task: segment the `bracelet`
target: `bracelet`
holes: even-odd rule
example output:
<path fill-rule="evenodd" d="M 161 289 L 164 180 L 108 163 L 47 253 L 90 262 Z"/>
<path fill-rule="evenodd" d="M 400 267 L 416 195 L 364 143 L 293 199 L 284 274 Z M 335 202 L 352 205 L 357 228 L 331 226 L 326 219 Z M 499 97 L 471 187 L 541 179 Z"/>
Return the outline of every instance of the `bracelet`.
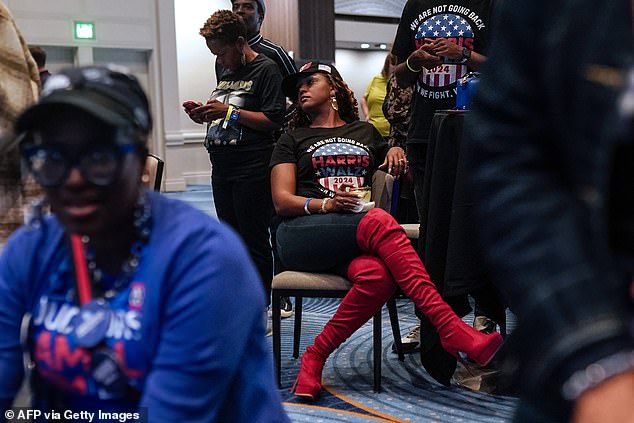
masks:
<path fill-rule="evenodd" d="M 580 397 L 584 392 L 593 388 L 610 378 L 633 369 L 634 369 L 634 351 L 622 351 L 591 364 L 585 368 L 577 371 L 562 385 L 561 392 L 565 400 L 574 401 Z"/>
<path fill-rule="evenodd" d="M 325 207 L 327 203 L 330 199 L 331 198 L 327 197 L 323 199 L 322 200 L 320 209 L 320 213 L 323 214 L 327 213 Z"/>
<path fill-rule="evenodd" d="M 312 199 L 313 201 L 313 198 L 308 198 L 305 202 L 304 206 L 304 210 L 306 215 L 311 215 L 311 213 L 309 209 L 309 204 Z"/>
<path fill-rule="evenodd" d="M 416 70 L 411 67 L 409 63 L 409 56 L 406 60 L 406 66 L 411 72 L 415 73 L 419 73 L 422 69 L 422 66 L 420 69 Z"/>
<path fill-rule="evenodd" d="M 222 127 L 224 129 L 226 129 L 230 118 L 232 113 L 233 113 L 234 107 L 231 105 L 229 105 Z"/>
<path fill-rule="evenodd" d="M 233 108 L 230 114 L 229 119 L 233 121 L 237 121 L 239 117 L 241 109 L 237 106 L 233 106 Z"/>

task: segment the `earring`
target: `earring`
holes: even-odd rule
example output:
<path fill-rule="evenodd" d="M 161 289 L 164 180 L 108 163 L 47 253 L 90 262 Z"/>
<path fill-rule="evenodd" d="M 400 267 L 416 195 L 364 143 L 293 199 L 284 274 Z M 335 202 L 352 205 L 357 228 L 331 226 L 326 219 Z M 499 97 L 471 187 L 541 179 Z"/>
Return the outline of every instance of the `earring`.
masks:
<path fill-rule="evenodd" d="M 337 100 L 335 96 L 333 94 L 330 98 L 330 103 L 332 108 L 336 111 L 338 111 L 339 108 Z"/>
<path fill-rule="evenodd" d="M 246 56 L 244 52 L 242 52 L 241 57 L 240 56 L 242 66 L 245 66 L 246 64 Z"/>

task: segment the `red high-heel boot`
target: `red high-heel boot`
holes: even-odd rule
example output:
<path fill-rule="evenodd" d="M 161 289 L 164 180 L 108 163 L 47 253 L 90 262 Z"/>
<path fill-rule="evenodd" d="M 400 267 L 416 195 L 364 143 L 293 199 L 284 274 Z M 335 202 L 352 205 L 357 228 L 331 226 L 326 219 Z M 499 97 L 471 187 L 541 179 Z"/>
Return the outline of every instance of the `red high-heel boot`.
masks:
<path fill-rule="evenodd" d="M 315 347 L 308 347 L 302 357 L 300 370 L 296 380 L 290 391 L 296 395 L 307 399 L 314 400 L 322 389 L 321 381 L 322 373 L 326 358 L 315 352 Z"/>
<path fill-rule="evenodd" d="M 300 371 L 291 391 L 304 398 L 314 400 L 321 390 L 321 379 L 323 367 L 327 357 L 361 326 L 370 319 L 395 292 L 396 288 L 391 275 L 383 262 L 377 257 L 364 255 L 354 259 L 348 267 L 348 279 L 353 282 L 353 286 L 343 299 L 335 314 L 316 338 L 313 346 L 308 347 L 302 358 Z"/>
<path fill-rule="evenodd" d="M 438 329 L 441 343 L 447 352 L 457 357 L 459 352 L 463 352 L 471 359 L 480 365 L 484 366 L 490 362 L 503 343 L 503 339 L 500 333 L 496 332 L 489 334 L 481 333 L 465 323 L 461 319 L 456 316 L 459 321 L 453 321 L 444 327 Z"/>
<path fill-rule="evenodd" d="M 386 265 L 393 277 L 395 282 L 425 315 L 437 329 L 443 346 L 448 352 L 456 356 L 460 351 L 481 365 L 488 364 L 503 343 L 500 333 L 482 334 L 462 321 L 441 297 L 426 270 L 418 255 L 412 247 L 401 226 L 387 213 L 380 209 L 372 209 L 361 220 L 357 229 L 357 242 L 362 250 L 377 255 Z"/>

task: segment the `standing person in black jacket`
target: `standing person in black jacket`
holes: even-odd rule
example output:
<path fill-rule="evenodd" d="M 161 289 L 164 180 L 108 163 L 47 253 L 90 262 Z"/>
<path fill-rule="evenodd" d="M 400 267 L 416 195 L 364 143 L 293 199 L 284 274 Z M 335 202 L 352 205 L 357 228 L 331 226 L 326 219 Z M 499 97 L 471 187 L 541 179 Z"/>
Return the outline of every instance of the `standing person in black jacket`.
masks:
<path fill-rule="evenodd" d="M 632 4 L 629 0 L 612 0 L 599 5 L 592 1 L 558 2 L 523 0 L 504 3 L 486 67 L 477 92 L 471 125 L 474 173 L 473 178 L 480 206 L 478 228 L 491 272 L 520 321 L 509 341 L 510 352 L 518 365 L 522 401 L 516 416 L 517 422 L 634 422 L 634 323 L 632 282 L 634 273 L 634 96 Z"/>

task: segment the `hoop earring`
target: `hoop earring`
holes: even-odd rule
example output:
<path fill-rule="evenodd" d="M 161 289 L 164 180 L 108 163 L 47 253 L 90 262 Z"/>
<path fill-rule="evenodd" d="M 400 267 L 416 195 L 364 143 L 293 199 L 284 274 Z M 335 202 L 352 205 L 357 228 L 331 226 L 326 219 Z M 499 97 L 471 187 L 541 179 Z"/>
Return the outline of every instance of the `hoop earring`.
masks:
<path fill-rule="evenodd" d="M 330 104 L 332 108 L 336 111 L 340 110 L 339 109 L 338 103 L 336 98 L 333 94 L 330 98 Z"/>

